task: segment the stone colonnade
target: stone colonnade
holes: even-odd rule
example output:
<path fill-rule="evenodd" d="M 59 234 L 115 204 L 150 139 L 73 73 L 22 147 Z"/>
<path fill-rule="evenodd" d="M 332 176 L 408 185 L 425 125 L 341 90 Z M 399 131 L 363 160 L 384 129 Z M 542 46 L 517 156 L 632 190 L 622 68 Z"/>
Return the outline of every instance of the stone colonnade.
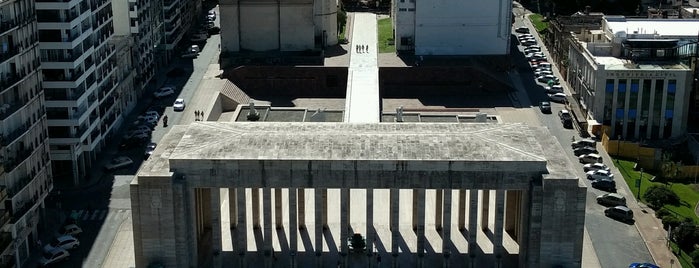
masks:
<path fill-rule="evenodd" d="M 307 216 L 314 216 L 317 229 L 313 228 L 315 233 L 314 250 L 318 257 L 322 256 L 323 232 L 328 226 L 328 210 L 327 189 L 315 189 L 313 201 L 316 209 L 314 215 L 306 215 L 305 196 L 307 192 L 305 188 L 288 188 L 288 200 L 282 200 L 282 188 L 229 188 L 229 210 L 234 252 L 243 258 L 248 252 L 248 237 L 247 228 L 261 229 L 263 234 L 262 245 L 257 251 L 262 252 L 267 259 L 266 263 L 270 265 L 273 252 L 273 243 L 272 228 L 280 229 L 284 227 L 283 216 L 284 204 L 288 205 L 289 254 L 293 256 L 297 253 L 299 230 L 305 230 Z M 469 252 L 474 252 L 477 246 L 477 234 L 478 218 L 478 208 L 481 204 L 481 227 L 485 231 L 489 225 L 490 198 L 491 190 L 465 189 L 459 190 L 455 200 L 451 189 L 436 189 L 435 217 L 435 227 L 442 235 L 441 253 L 448 259 L 451 253 L 452 214 L 456 212 L 458 221 L 457 225 L 459 229 L 468 229 Z M 492 190 L 495 196 L 493 240 L 493 253 L 498 261 L 504 252 L 503 243 L 503 229 L 517 241 L 521 235 L 523 220 L 522 210 L 526 209 L 522 202 L 523 190 Z M 202 224 L 207 223 L 214 230 L 220 230 L 220 215 L 214 212 L 220 211 L 220 204 L 213 200 L 220 200 L 219 191 L 215 188 L 195 188 L 197 203 L 194 214 L 197 218 L 196 232 L 198 237 L 204 235 Z M 426 189 L 412 189 L 412 225 L 417 237 L 417 255 L 420 260 L 425 252 L 425 216 L 426 204 L 425 199 Z M 339 251 L 344 264 L 348 264 L 349 246 L 345 241 L 350 235 L 350 188 L 340 188 L 340 236 Z M 399 195 L 400 189 L 389 189 L 389 224 L 392 240 L 397 242 L 400 238 L 399 221 L 401 199 Z M 366 237 L 367 248 L 371 248 L 376 237 L 373 219 L 373 189 L 366 189 Z M 214 247 L 220 247 L 220 231 L 212 233 Z M 399 244 L 392 241 L 390 252 L 396 258 L 399 253 Z M 451 205 L 454 201 L 458 202 L 458 210 L 453 213 Z M 197 193 L 201 192 L 210 194 L 210 198 Z M 466 208 L 467 191 L 470 199 Z M 474 254 L 469 254 L 473 258 L 478 257 Z M 466 215 L 470 215 L 467 222 Z M 248 217 L 253 220 L 247 222 Z"/>

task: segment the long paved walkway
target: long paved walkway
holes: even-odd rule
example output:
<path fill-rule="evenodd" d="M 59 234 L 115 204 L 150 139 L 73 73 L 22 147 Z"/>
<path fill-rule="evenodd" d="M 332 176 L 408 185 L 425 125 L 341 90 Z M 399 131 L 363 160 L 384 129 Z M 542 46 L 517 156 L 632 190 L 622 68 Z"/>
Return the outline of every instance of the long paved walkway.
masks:
<path fill-rule="evenodd" d="M 350 66 L 348 70 L 348 76 L 346 102 L 345 107 L 344 122 L 357 123 L 378 123 L 380 120 L 380 101 L 378 79 L 378 75 L 377 26 L 376 15 L 372 13 L 355 13 L 352 31 L 352 42 L 350 48 Z M 365 50 L 358 50 L 357 46 L 363 46 L 369 48 Z"/>

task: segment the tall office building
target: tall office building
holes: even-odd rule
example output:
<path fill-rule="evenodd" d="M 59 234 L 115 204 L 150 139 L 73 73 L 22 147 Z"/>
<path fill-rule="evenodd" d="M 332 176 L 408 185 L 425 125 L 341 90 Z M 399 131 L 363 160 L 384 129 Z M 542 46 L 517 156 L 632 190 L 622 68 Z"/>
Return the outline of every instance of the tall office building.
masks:
<path fill-rule="evenodd" d="M 37 227 L 43 214 L 44 199 L 53 186 L 49 156 L 47 121 L 44 105 L 44 94 L 41 86 L 37 24 L 33 0 L 10 0 L 0 2 L 0 164 L 0 267 L 17 267 L 27 260 L 30 248 L 37 239 Z"/>
<path fill-rule="evenodd" d="M 52 164 L 55 177 L 77 185 L 85 177 L 94 163 L 97 154 L 104 145 L 105 139 L 117 123 L 122 111 L 115 103 L 120 96 L 116 90 L 119 81 L 113 76 L 116 65 L 115 46 L 109 42 L 114 33 L 112 18 L 111 0 L 36 0 L 36 5 L 42 69 L 42 82 L 45 93 Z"/>
<path fill-rule="evenodd" d="M 193 22 L 197 20 L 197 15 L 201 14 L 202 1 L 194 0 L 162 0 L 162 7 L 164 31 L 164 37 L 163 41 L 164 47 L 168 61 L 178 54 L 178 49 L 181 44 L 180 42 L 191 27 Z"/>

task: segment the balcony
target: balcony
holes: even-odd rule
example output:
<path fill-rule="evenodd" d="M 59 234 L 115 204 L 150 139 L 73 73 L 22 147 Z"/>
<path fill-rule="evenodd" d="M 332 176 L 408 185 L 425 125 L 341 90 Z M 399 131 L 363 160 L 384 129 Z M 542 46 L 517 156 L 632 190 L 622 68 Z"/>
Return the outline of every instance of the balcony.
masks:
<path fill-rule="evenodd" d="M 15 19 L 13 20 L 7 20 L 0 22 L 0 35 L 3 34 L 4 34 L 12 30 L 18 26 L 19 25 L 19 21 Z"/>
<path fill-rule="evenodd" d="M 11 218 L 11 215 L 9 211 L 5 210 L 0 210 L 0 226 L 3 226 L 9 222 L 10 222 Z"/>
<path fill-rule="evenodd" d="M 5 52 L 0 52 L 0 64 L 14 57 L 19 54 L 20 50 L 17 46 L 12 46 Z"/>
<path fill-rule="evenodd" d="M 13 243 L 13 239 L 11 233 L 7 232 L 0 232 L 0 251 L 5 252 Z M 4 267 L 9 267 L 7 266 L 1 266 Z M 13 260 L 14 260 L 14 258 L 10 258 Z"/>
<path fill-rule="evenodd" d="M 11 144 L 24 134 L 29 129 L 33 126 L 32 125 L 29 120 L 27 121 L 18 128 L 8 134 L 3 136 L 4 135 L 0 134 L 0 145 L 4 147 L 5 146 L 7 146 Z"/>
<path fill-rule="evenodd" d="M 11 173 L 16 167 L 27 159 L 33 152 L 33 150 L 25 149 L 26 150 L 21 150 L 17 151 L 14 157 L 9 157 L 5 160 L 3 164 L 4 168 L 7 173 Z M 10 194 L 13 194 L 12 189 L 10 189 Z"/>
<path fill-rule="evenodd" d="M 66 76 L 62 74 L 58 75 L 44 75 L 44 79 L 43 80 L 47 82 L 58 81 L 65 81 L 74 82 L 78 80 L 85 72 L 84 70 L 80 70 L 80 71 L 70 74 Z"/>

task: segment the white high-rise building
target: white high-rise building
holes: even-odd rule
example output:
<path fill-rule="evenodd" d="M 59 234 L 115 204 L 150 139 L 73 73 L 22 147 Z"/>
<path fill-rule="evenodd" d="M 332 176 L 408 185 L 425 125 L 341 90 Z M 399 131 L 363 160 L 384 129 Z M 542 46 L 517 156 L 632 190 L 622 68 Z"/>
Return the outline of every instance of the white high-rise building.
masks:
<path fill-rule="evenodd" d="M 120 96 L 115 89 L 119 81 L 113 76 L 117 63 L 114 45 L 109 42 L 114 34 L 112 15 L 111 0 L 36 0 L 36 6 L 42 70 L 42 82 L 45 93 L 53 174 L 59 180 L 77 184 L 86 177 L 93 165 L 97 154 L 104 145 L 105 139 L 120 121 L 122 110 L 116 103 Z"/>
<path fill-rule="evenodd" d="M 37 227 L 43 214 L 44 199 L 53 186 L 47 129 L 47 120 L 44 105 L 44 93 L 41 86 L 37 25 L 33 0 L 0 1 L 0 221 L 0 267 L 20 267 L 28 258 L 31 249 L 38 238 Z"/>

